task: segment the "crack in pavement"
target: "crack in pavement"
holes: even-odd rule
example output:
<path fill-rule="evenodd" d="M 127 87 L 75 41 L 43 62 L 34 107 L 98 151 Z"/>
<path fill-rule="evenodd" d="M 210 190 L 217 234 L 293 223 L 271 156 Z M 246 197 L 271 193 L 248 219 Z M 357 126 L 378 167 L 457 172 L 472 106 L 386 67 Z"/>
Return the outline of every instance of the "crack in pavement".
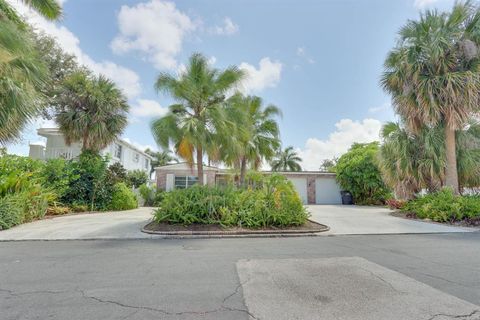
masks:
<path fill-rule="evenodd" d="M 394 287 L 390 282 L 386 280 L 382 277 L 378 275 L 370 270 L 360 267 L 358 268 L 369 273 L 373 276 L 386 284 L 393 290 L 398 293 L 405 294 L 408 292 L 401 291 Z"/>
<path fill-rule="evenodd" d="M 428 320 L 433 320 L 438 317 L 446 317 L 454 319 L 467 319 L 467 320 L 474 316 L 478 313 L 480 313 L 480 310 L 475 310 L 470 313 L 471 314 L 457 315 L 453 315 L 445 314 L 439 313 L 441 314 L 436 314 L 427 319 Z M 473 318 L 470 320 L 476 320 L 480 319 L 480 315 L 478 318 L 474 319 Z"/>
<path fill-rule="evenodd" d="M 15 297 L 32 294 L 59 294 L 69 292 L 65 290 L 58 291 L 52 290 L 38 290 L 32 291 L 18 292 L 12 291 L 14 290 L 2 289 L 0 287 L 0 292 L 3 292 Z"/>

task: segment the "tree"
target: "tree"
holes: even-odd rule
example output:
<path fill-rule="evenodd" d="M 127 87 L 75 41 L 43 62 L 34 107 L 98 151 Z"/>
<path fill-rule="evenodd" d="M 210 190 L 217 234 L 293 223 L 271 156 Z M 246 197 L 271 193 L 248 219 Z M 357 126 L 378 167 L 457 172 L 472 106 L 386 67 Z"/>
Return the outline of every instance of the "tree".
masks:
<path fill-rule="evenodd" d="M 321 164 L 320 166 L 320 170 L 326 172 L 335 172 L 335 167 L 338 161 L 338 158 L 336 157 L 331 158 L 333 159 L 324 159 Z"/>
<path fill-rule="evenodd" d="M 240 168 L 240 176 L 239 181 L 240 185 L 244 185 L 247 166 L 248 165 L 257 170 L 263 160 L 270 161 L 275 154 L 280 145 L 278 124 L 274 118 L 282 113 L 275 105 L 262 106 L 262 99 L 255 96 L 249 96 L 245 97 L 240 94 L 236 94 L 229 99 L 227 108 L 227 112 L 230 122 L 234 127 L 228 125 L 228 132 L 222 133 L 219 145 L 221 146 L 225 154 L 224 158 L 227 163 Z"/>
<path fill-rule="evenodd" d="M 301 171 L 302 169 L 300 163 L 302 160 L 297 154 L 294 150 L 292 146 L 290 146 L 285 149 L 278 152 L 276 156 L 271 163 L 272 171 Z"/>
<path fill-rule="evenodd" d="M 440 13 L 436 11 L 427 11 L 422 13 L 419 21 L 410 21 L 399 31 L 400 41 L 387 57 L 381 83 L 384 89 L 392 95 L 393 105 L 410 130 L 416 133 L 424 126 L 434 127 L 441 124 L 444 129 L 444 139 L 446 156 L 445 179 L 445 186 L 453 189 L 455 193 L 459 193 L 459 186 L 456 153 L 456 131 L 461 129 L 475 112 L 479 113 L 480 73 L 479 74 L 480 12 L 472 2 L 468 1 L 463 3 L 456 3 L 450 13 Z"/>
<path fill-rule="evenodd" d="M 203 185 L 203 159 L 204 153 L 209 152 L 213 157 L 212 146 L 215 142 L 215 137 L 218 132 L 224 132 L 225 120 L 224 110 L 220 107 L 225 100 L 225 94 L 234 89 L 244 77 L 244 73 L 235 66 L 231 66 L 224 70 L 219 70 L 211 66 L 205 56 L 195 53 L 190 58 L 185 71 L 176 76 L 166 73 L 162 73 L 158 76 L 155 87 L 158 91 L 169 94 L 177 103 L 170 106 L 168 114 L 152 123 L 152 131 L 157 143 L 165 149 L 169 148 L 170 143 L 174 144 L 175 152 L 193 166 L 195 154 L 199 184 Z"/>
<path fill-rule="evenodd" d="M 432 128 L 424 127 L 415 135 L 409 132 L 402 124 L 394 123 L 387 123 L 382 129 L 382 136 L 383 142 L 380 148 L 379 157 L 379 163 L 385 182 L 395 190 L 396 197 L 402 199 L 412 199 L 416 193 L 425 188 L 431 192 L 436 191 L 445 184 L 445 146 L 443 133 L 445 129 L 441 126 Z M 460 188 L 478 186 L 480 182 L 480 126 L 477 121 L 472 120 L 465 129 L 456 132 L 457 157 Z"/>
<path fill-rule="evenodd" d="M 354 143 L 351 147 L 348 152 L 344 154 L 340 157 L 336 166 L 336 177 L 337 181 L 343 190 L 351 192 L 356 203 L 361 204 L 380 204 L 384 202 L 389 195 L 390 191 L 383 181 L 381 174 L 376 161 L 379 149 L 378 141 L 366 144 Z"/>
<path fill-rule="evenodd" d="M 127 173 L 127 183 L 129 186 L 133 186 L 134 188 L 138 188 L 141 184 L 146 184 L 148 180 L 148 177 L 146 172 L 142 170 L 132 170 Z"/>
<path fill-rule="evenodd" d="M 88 150 L 97 152 L 115 140 L 123 131 L 127 124 L 127 115 L 129 108 L 126 98 L 119 88 L 110 80 L 101 75 L 97 76 L 92 75 L 85 71 L 76 71 L 65 80 L 57 98 L 58 110 L 55 116 L 55 120 L 64 136 L 67 144 L 77 142 L 81 142 L 83 151 Z"/>
<path fill-rule="evenodd" d="M 154 151 L 151 150 L 147 148 L 144 152 L 153 157 L 153 159 L 151 163 L 150 175 L 154 172 L 156 167 L 163 166 L 172 162 L 177 162 L 178 164 L 178 159 L 173 155 L 171 150 L 163 150 L 158 152 Z"/>
<path fill-rule="evenodd" d="M 6 19 L 0 19 L 0 129 L 0 144 L 4 144 L 16 140 L 27 123 L 41 112 L 43 103 L 43 97 L 41 90 L 49 79 L 48 71 L 35 47 L 34 41 L 28 32 L 19 28 L 16 24 Z"/>
<path fill-rule="evenodd" d="M 60 18 L 62 14 L 62 9 L 60 4 L 55 0 L 22 0 L 23 3 L 31 8 L 45 18 L 49 20 L 56 20 Z M 4 0 L 0 0 L 0 19 L 5 17 L 7 19 L 11 21 L 21 28 L 27 28 L 27 25 L 24 21 L 12 7 L 11 5 Z"/>

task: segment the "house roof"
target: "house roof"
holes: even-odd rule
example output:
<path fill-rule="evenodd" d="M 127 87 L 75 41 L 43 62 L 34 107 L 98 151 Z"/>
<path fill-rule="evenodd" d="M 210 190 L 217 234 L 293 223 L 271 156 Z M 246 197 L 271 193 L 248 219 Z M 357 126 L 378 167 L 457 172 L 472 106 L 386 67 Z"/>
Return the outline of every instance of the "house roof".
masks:
<path fill-rule="evenodd" d="M 49 136 L 61 136 L 63 135 L 59 128 L 40 128 L 37 130 L 37 134 L 43 137 L 49 138 L 47 137 Z M 126 146 L 140 153 L 146 157 L 150 160 L 154 160 L 152 156 L 146 153 L 130 143 L 120 138 L 116 138 L 116 142 Z"/>
<path fill-rule="evenodd" d="M 177 163 L 174 163 L 161 166 L 154 168 L 157 170 L 187 170 L 185 169 L 192 170 L 196 170 L 196 164 L 190 165 L 186 162 L 181 162 Z M 204 171 L 223 171 L 220 168 L 212 166 L 203 165 Z"/>

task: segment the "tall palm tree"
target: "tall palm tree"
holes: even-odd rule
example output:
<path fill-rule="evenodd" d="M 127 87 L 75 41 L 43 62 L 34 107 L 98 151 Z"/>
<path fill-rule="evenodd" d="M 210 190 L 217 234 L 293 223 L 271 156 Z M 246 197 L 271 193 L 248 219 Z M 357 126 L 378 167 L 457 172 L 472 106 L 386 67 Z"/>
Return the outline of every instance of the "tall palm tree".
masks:
<path fill-rule="evenodd" d="M 67 144 L 75 142 L 81 142 L 83 151 L 87 150 L 97 152 L 115 140 L 123 131 L 127 124 L 127 115 L 129 107 L 125 96 L 117 86 L 110 80 L 101 75 L 96 77 L 85 71 L 79 71 L 74 73 L 67 78 L 61 91 L 59 92 L 58 103 L 59 110 L 55 116 L 55 120 L 64 136 Z"/>
<path fill-rule="evenodd" d="M 33 39 L 29 33 L 21 29 L 14 23 L 6 19 L 0 19 L 0 144 L 4 144 L 16 140 L 27 123 L 31 119 L 38 115 L 41 110 L 43 97 L 40 92 L 44 85 L 49 80 L 49 75 L 48 71 L 35 47 Z"/>
<path fill-rule="evenodd" d="M 186 71 L 176 76 L 166 73 L 162 73 L 158 76 L 155 87 L 158 91 L 169 94 L 177 103 L 170 106 L 168 114 L 152 123 L 152 131 L 157 143 L 165 149 L 169 149 L 169 144 L 173 143 L 177 154 L 192 166 L 196 161 L 199 184 L 204 184 L 203 177 L 203 157 L 206 152 L 213 157 L 215 138 L 218 132 L 223 132 L 226 124 L 224 110 L 220 107 L 225 100 L 225 95 L 236 87 L 244 77 L 244 73 L 235 66 L 228 67 L 224 70 L 219 70 L 209 65 L 207 57 L 195 52 L 190 58 Z"/>
<path fill-rule="evenodd" d="M 436 11 L 427 11 L 422 14 L 419 21 L 409 21 L 399 32 L 399 43 L 389 54 L 385 62 L 385 69 L 381 82 L 384 89 L 392 95 L 394 108 L 406 122 L 408 128 L 417 133 L 424 125 L 432 127 L 443 124 L 444 130 L 446 159 L 445 174 L 445 185 L 453 189 L 455 193 L 459 193 L 455 135 L 457 130 L 461 129 L 472 115 L 479 112 L 480 74 L 479 70 L 480 12 L 472 2 L 468 1 L 463 3 L 456 3 L 450 13 L 440 13 Z"/>
<path fill-rule="evenodd" d="M 444 130 L 442 126 L 431 128 L 425 126 L 415 135 L 411 134 L 403 125 L 389 122 L 383 127 L 381 134 L 383 142 L 379 152 L 379 166 L 386 183 L 394 189 L 397 197 L 403 199 L 410 199 L 423 188 L 433 192 L 445 184 L 445 175 L 444 168 L 446 160 L 444 138 L 443 134 Z M 462 130 L 457 131 L 456 137 L 459 180 L 460 187 L 473 187 L 478 185 L 480 181 L 480 126 L 478 122 L 471 120 L 467 127 Z"/>
<path fill-rule="evenodd" d="M 302 160 L 294 150 L 292 146 L 290 146 L 285 149 L 278 152 L 276 156 L 271 163 L 272 171 L 302 171 L 300 163 Z"/>
<path fill-rule="evenodd" d="M 236 128 L 232 128 L 229 133 L 221 134 L 225 142 L 222 147 L 226 149 L 226 163 L 240 167 L 240 177 L 239 181 L 240 185 L 244 184 L 247 166 L 249 164 L 252 168 L 257 169 L 264 160 L 270 161 L 280 146 L 279 133 L 279 126 L 274 118 L 282 114 L 275 105 L 270 105 L 263 107 L 263 103 L 261 98 L 254 96 L 249 96 L 245 97 L 240 94 L 236 94 L 229 99 L 227 109 L 227 113 L 232 123 L 234 123 Z"/>

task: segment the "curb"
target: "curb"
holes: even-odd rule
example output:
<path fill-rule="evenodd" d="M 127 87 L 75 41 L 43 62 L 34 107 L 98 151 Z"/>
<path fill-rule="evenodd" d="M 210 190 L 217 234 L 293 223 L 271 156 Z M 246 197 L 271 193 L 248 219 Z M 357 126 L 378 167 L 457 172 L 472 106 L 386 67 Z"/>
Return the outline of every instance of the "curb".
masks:
<path fill-rule="evenodd" d="M 319 226 L 321 230 L 268 230 L 222 231 L 158 231 L 146 230 L 144 226 L 141 231 L 148 234 L 160 236 L 163 238 L 232 238 L 262 238 L 285 237 L 299 237 L 316 236 L 321 233 L 329 231 L 331 227 L 309 220 L 310 222 Z"/>

